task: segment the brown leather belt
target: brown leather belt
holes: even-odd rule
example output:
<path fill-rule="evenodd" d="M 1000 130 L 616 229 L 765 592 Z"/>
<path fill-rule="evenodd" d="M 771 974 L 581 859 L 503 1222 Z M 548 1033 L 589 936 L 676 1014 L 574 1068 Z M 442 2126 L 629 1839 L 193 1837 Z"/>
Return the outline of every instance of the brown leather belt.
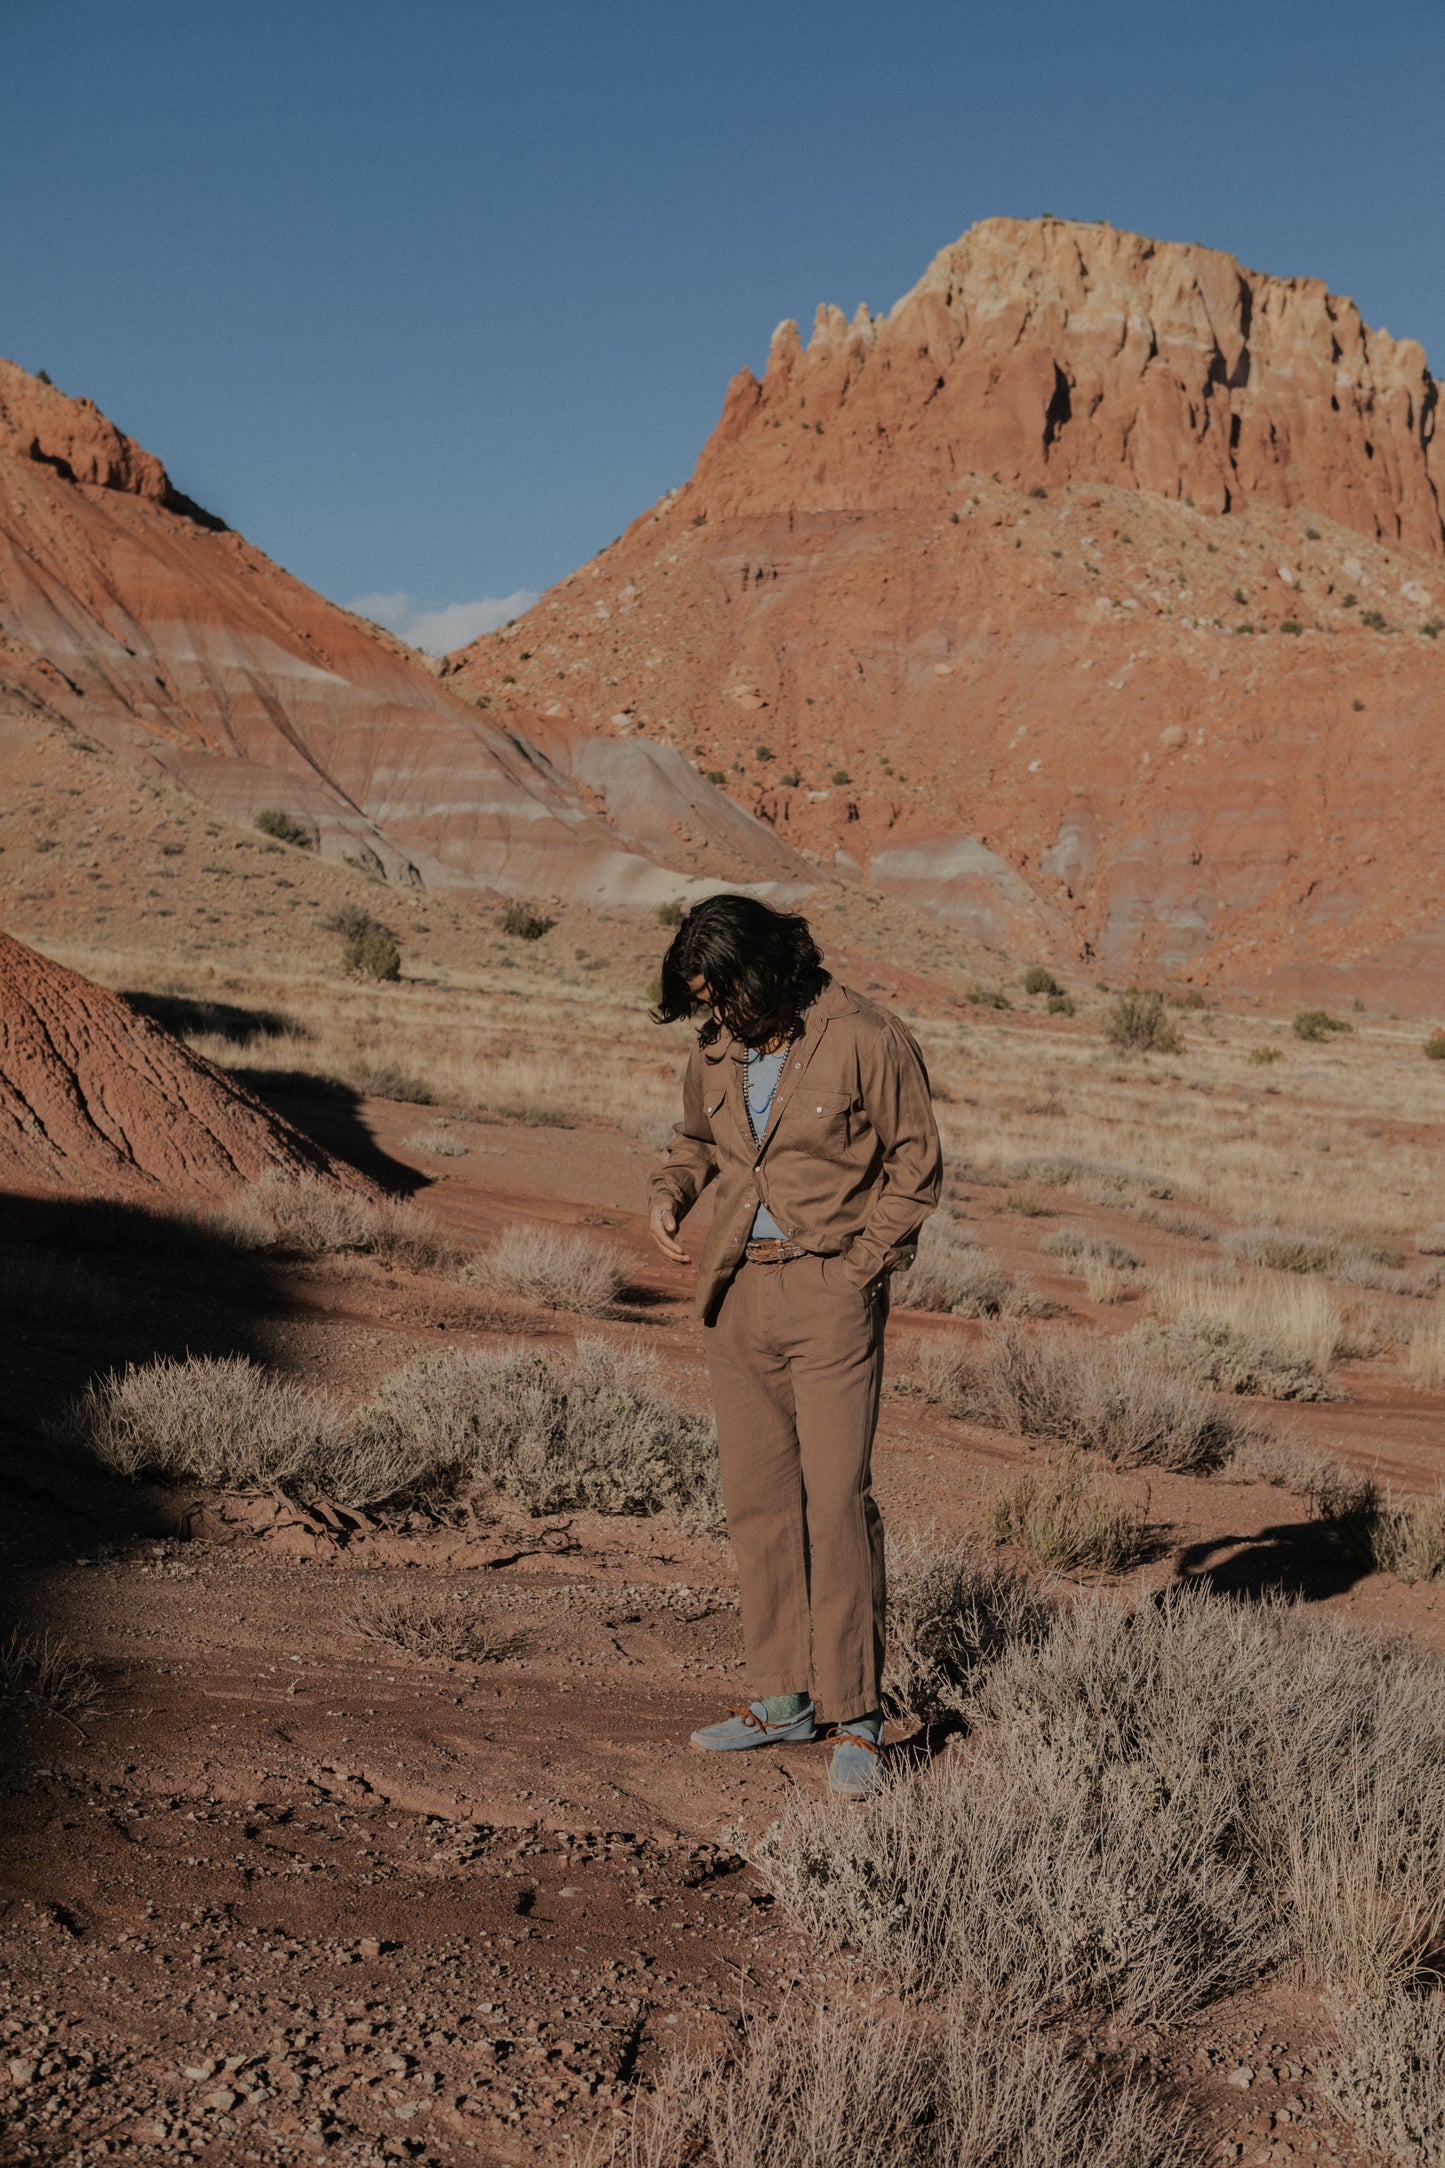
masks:
<path fill-rule="evenodd" d="M 773 1238 L 750 1241 L 746 1244 L 744 1254 L 747 1262 L 781 1263 L 811 1254 L 806 1248 L 792 1241 Z"/>

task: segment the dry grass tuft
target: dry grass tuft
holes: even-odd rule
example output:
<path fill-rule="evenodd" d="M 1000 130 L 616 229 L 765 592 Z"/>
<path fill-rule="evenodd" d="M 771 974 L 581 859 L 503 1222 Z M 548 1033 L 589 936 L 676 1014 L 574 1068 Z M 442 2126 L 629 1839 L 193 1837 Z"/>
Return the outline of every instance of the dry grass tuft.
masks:
<path fill-rule="evenodd" d="M 721 1518 L 713 1426 L 666 1395 L 651 1357 L 583 1339 L 567 1361 L 514 1351 L 426 1355 L 390 1374 L 369 1401 L 347 1416 L 328 1398 L 237 1358 L 165 1359 L 93 1382 L 70 1412 L 66 1431 L 119 1473 L 233 1489 L 279 1488 L 357 1508 L 408 1503 L 439 1511 L 467 1507 L 483 1493 L 501 1492 L 536 1514 L 583 1506 L 606 1513 L 647 1515 L 668 1510 L 710 1527 Z"/>
<path fill-rule="evenodd" d="M 1121 1573 L 1143 1560 L 1150 1552 L 1148 1515 L 1138 1513 L 1124 1499 L 1103 1497 L 1077 1456 L 1065 1453 L 1039 1473 L 1026 1472 L 994 1504 L 994 1532 L 997 1542 L 1017 1544 L 1048 1570 L 1075 1577 Z"/>
<path fill-rule="evenodd" d="M 515 1226 L 506 1231 L 491 1249 L 470 1260 L 460 1274 L 464 1282 L 519 1296 L 549 1308 L 589 1316 L 610 1315 L 626 1283 L 626 1269 L 618 1251 L 587 1239 L 542 1228 Z"/>
<path fill-rule="evenodd" d="M 1338 1354 L 1346 1328 L 1336 1297 L 1315 1278 L 1258 1271 L 1234 1272 L 1197 1268 L 1160 1272 L 1151 1283 L 1151 1304 L 1159 1316 L 1172 1321 L 1197 1321 L 1223 1326 L 1246 1342 L 1273 1346 L 1325 1373 Z"/>
<path fill-rule="evenodd" d="M 894 1276 L 891 1295 L 895 1307 L 975 1318 L 998 1315 L 1007 1305 L 1011 1282 L 1001 1266 L 946 1212 L 939 1212 L 926 1222 L 920 1234 L 917 1261 L 909 1271 Z"/>
<path fill-rule="evenodd" d="M 311 1176 L 293 1180 L 274 1172 L 252 1185 L 243 1198 L 218 1217 L 224 1231 L 247 1247 L 290 1250 L 310 1256 L 348 1252 L 375 1255 L 388 1262 L 422 1270 L 454 1264 L 456 1254 L 428 1215 L 412 1203 L 342 1190 Z"/>
<path fill-rule="evenodd" d="M 883 1692 L 889 1714 L 922 1718 L 962 1714 L 981 1671 L 1015 1643 L 1041 1640 L 1052 1616 L 1052 1606 L 1042 1598 L 1033 1583 L 974 1542 L 947 1543 L 916 1533 L 888 1538 L 887 1577 L 889 1604 L 888 1657 Z"/>
<path fill-rule="evenodd" d="M 1433 1391 L 1445 1386 L 1445 1308 L 1437 1304 L 1414 1321 L 1408 1343 L 1406 1357 L 1406 1374 L 1410 1384 L 1420 1390 Z"/>
<path fill-rule="evenodd" d="M 120 1475 L 199 1483 L 211 1488 L 249 1490 L 316 1482 L 340 1444 L 345 1420 L 338 1406 L 322 1394 L 237 1357 L 159 1360 L 93 1380 L 68 1414 L 65 1431 Z"/>
<path fill-rule="evenodd" d="M 0 1700 L 37 1702 L 72 1723 L 97 1704 L 101 1695 L 100 1681 L 88 1660 L 79 1654 L 64 1635 L 55 1635 L 46 1630 L 25 1634 L 16 1628 L 0 1646 Z"/>
<path fill-rule="evenodd" d="M 466 1143 L 438 1124 L 413 1132 L 402 1140 L 404 1149 L 421 1152 L 431 1156 L 453 1158 L 467 1156 L 468 1148 Z"/>
<path fill-rule="evenodd" d="M 896 1784 L 863 1817 L 831 1805 L 794 1804 L 757 1848 L 758 1861 L 796 1924 L 830 1948 L 849 1947 L 904 1989 L 959 1998 L 978 2010 L 1035 2023 L 1049 2014 L 1104 2008 L 1123 2021 L 1179 2016 L 1295 1957 L 1327 1988 L 1356 2000 L 1426 1980 L 1445 1936 L 1445 1665 L 1419 1652 L 1310 1619 L 1282 1604 L 1228 1605 L 1198 1590 L 1176 1589 L 1137 1609 L 1100 1597 L 1058 1615 L 1041 1641 L 1016 1642 L 980 1675 L 969 1713 L 975 1734 L 926 1784 Z"/>
<path fill-rule="evenodd" d="M 1211 1395 L 1137 1338 L 1101 1340 L 1074 1334 L 1028 1334 L 1008 1328 L 991 1332 L 981 1352 L 961 1351 L 936 1368 L 924 1389 L 956 1415 L 1022 1436 L 1044 1438 L 1075 1452 L 1097 1452 L 1117 1467 L 1158 1466 L 1183 1472 L 1218 1468 L 1257 1427 L 1251 1420 L 1218 1405 Z"/>
<path fill-rule="evenodd" d="M 1139 1346 L 1163 1357 L 1178 1374 L 1192 1377 L 1198 1384 L 1236 1395 L 1313 1402 L 1343 1398 L 1339 1388 L 1305 1357 L 1219 1320 L 1186 1313 L 1177 1322 L 1162 1326 L 1144 1324 L 1135 1330 Z"/>
<path fill-rule="evenodd" d="M 1174 1185 L 1162 1174 L 1069 1155 L 1044 1155 L 1009 1163 L 1003 1171 L 1014 1179 L 1032 1182 L 1051 1188 L 1065 1188 L 1099 1205 L 1117 1205 L 1141 1198 L 1168 1200 L 1174 1195 Z"/>
<path fill-rule="evenodd" d="M 585 2161 L 590 2168 L 821 2168 L 1052 2168 L 1184 2168 L 1180 2113 L 1132 2075 L 1115 2084 L 1084 2064 L 1064 2043 L 1029 2027 L 1006 2039 L 959 2012 L 923 2020 L 915 2010 L 885 2007 L 856 1990 L 810 2008 L 796 2001 L 777 2014 L 746 2019 L 740 2047 L 728 2054 L 676 2058 L 663 2067 L 656 2090 L 638 2101 L 630 2130 L 598 2139 Z"/>
<path fill-rule="evenodd" d="M 1409 1583 L 1434 1580 L 1445 1576 L 1445 1490 L 1432 1499 L 1387 1500 L 1365 1515 L 1371 1564 Z"/>
<path fill-rule="evenodd" d="M 467 1595 L 454 1591 L 408 1590 L 388 1592 L 367 1592 L 354 1613 L 356 1627 L 367 1638 L 381 1641 L 417 1657 L 475 1664 L 501 1660 L 517 1652 L 516 1635 L 500 1631 L 483 1618 Z"/>
<path fill-rule="evenodd" d="M 721 1518 L 712 1420 L 686 1410 L 665 1393 L 652 1357 L 584 1338 L 568 1360 L 515 1351 L 428 1354 L 392 1373 L 354 1418 L 328 1469 L 329 1493 L 346 1506 L 412 1503 L 433 1508 L 463 1506 L 482 1493 L 499 1491 L 534 1514 L 584 1507 L 603 1513 L 645 1515 L 668 1511 L 711 1525 Z"/>

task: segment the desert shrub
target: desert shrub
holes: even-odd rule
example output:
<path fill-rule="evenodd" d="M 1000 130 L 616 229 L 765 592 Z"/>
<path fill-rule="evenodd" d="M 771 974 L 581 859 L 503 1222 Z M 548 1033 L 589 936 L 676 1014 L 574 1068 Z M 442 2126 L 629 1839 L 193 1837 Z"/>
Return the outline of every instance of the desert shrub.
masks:
<path fill-rule="evenodd" d="M 378 982 L 397 981 L 400 977 L 401 956 L 398 945 L 388 933 L 378 929 L 355 935 L 345 943 L 342 954 L 342 970 L 350 975 Z"/>
<path fill-rule="evenodd" d="M 406 1104 L 423 1105 L 436 1104 L 436 1092 L 426 1080 L 389 1062 L 375 1065 L 363 1063 L 353 1072 L 356 1088 L 365 1094 Z"/>
<path fill-rule="evenodd" d="M 1427 1058 L 1434 1060 L 1445 1060 L 1445 1028 L 1436 1028 L 1423 1043 L 1423 1051 Z"/>
<path fill-rule="evenodd" d="M 896 1785 L 862 1814 L 796 1802 L 755 1849 L 759 1863 L 793 1921 L 828 1948 L 848 1947 L 908 1990 L 942 1994 L 1007 2018 L 1103 2008 L 1125 2022 L 1182 2015 L 1296 1957 L 1323 1986 L 1356 2000 L 1422 1979 L 1445 1928 L 1445 1669 L 1435 1657 L 1309 1618 L 1283 1604 L 1227 1605 L 1197 1589 L 1176 1588 L 1138 1609 L 1101 1597 L 1058 1613 L 1041 1641 L 1014 1643 L 980 1674 L 968 1713 L 974 1736 L 927 1784 Z"/>
<path fill-rule="evenodd" d="M 1268 1228 L 1238 1231 L 1228 1237 L 1225 1246 L 1228 1253 L 1248 1263 L 1297 1274 L 1330 1273 L 1338 1266 L 1341 1256 L 1341 1241 L 1332 1235 Z"/>
<path fill-rule="evenodd" d="M 342 1505 L 365 1506 L 387 1503 L 461 1504 L 486 1491 L 498 1491 L 536 1514 L 583 1506 L 603 1513 L 648 1515 L 667 1510 L 711 1524 L 720 1514 L 712 1421 L 681 1407 L 666 1394 L 651 1358 L 583 1338 L 570 1359 L 556 1361 L 517 1351 L 426 1355 L 392 1373 L 353 1419 L 328 1474 L 331 1493 Z"/>
<path fill-rule="evenodd" d="M 1062 990 L 1050 971 L 1041 965 L 1028 967 L 1023 979 L 1024 991 L 1030 995 L 1042 995 L 1058 996 Z"/>
<path fill-rule="evenodd" d="M 856 1988 L 811 2006 L 798 2002 L 745 2019 L 738 2046 L 712 2055 L 677 2056 L 663 2065 L 654 2090 L 638 2099 L 630 2130 L 598 2140 L 581 2168 L 668 2168 L 685 2161 L 699 2168 L 872 2168 L 1073 2168 L 1185 2168 L 1180 2111 L 1133 2076 L 1111 2084 L 1054 2038 L 1030 2026 L 1006 2037 L 958 2011 L 928 2022 L 909 2009 L 888 2010 Z"/>
<path fill-rule="evenodd" d="M 503 1658 L 516 1651 L 516 1637 L 491 1625 L 479 1611 L 470 1592 L 422 1590 L 367 1591 L 353 1615 L 356 1628 L 366 1638 L 377 1640 L 421 1658 L 478 1664 Z"/>
<path fill-rule="evenodd" d="M 1284 1401 L 1327 1401 L 1342 1398 L 1340 1390 L 1308 1357 L 1263 1337 L 1234 1327 L 1222 1319 L 1188 1314 L 1163 1326 L 1149 1324 L 1136 1328 L 1141 1348 L 1160 1355 L 1176 1373 L 1221 1392 Z"/>
<path fill-rule="evenodd" d="M 1166 1201 L 1174 1195 L 1171 1181 L 1159 1173 L 1068 1155 L 1035 1155 L 1009 1163 L 1000 1171 L 1012 1179 L 1021 1179 L 1052 1188 L 1067 1188 L 1098 1204 L 1120 1204 L 1141 1196 Z"/>
<path fill-rule="evenodd" d="M 546 1229 L 515 1226 L 507 1230 L 490 1250 L 470 1260 L 461 1273 L 466 1283 L 482 1285 L 555 1309 L 591 1316 L 606 1315 L 613 1310 L 626 1281 L 625 1267 L 617 1250 L 586 1239 Z"/>
<path fill-rule="evenodd" d="M 238 1357 L 156 1360 L 93 1380 L 65 1418 L 66 1432 L 117 1473 L 242 1491 L 313 1482 L 325 1467 L 342 1434 L 343 1418 L 338 1405 L 322 1394 Z"/>
<path fill-rule="evenodd" d="M 975 984 L 966 990 L 964 998 L 971 1005 L 985 1007 L 1000 1011 L 1011 1010 L 1012 1004 L 1001 988 L 988 988 Z"/>
<path fill-rule="evenodd" d="M 528 902 L 514 900 L 507 903 L 499 913 L 497 922 L 500 930 L 508 936 L 529 941 L 538 940 L 551 931 L 556 921 L 541 914 Z"/>
<path fill-rule="evenodd" d="M 1263 1368 L 1274 1367 L 1274 1357 L 1300 1358 L 1322 1376 L 1344 1346 L 1344 1320 L 1337 1297 L 1317 1276 L 1260 1272 L 1231 1273 L 1227 1270 L 1196 1267 L 1156 1273 L 1151 1284 L 1151 1301 L 1157 1313 L 1192 1328 L 1201 1324 L 1228 1327 L 1227 1336 L 1199 1334 L 1201 1348 L 1213 1345 L 1219 1361 L 1259 1359 Z M 1254 1388 L 1219 1377 L 1214 1381 L 1227 1390 L 1248 1391 Z M 1272 1397 L 1310 1397 L 1297 1392 L 1277 1392 Z"/>
<path fill-rule="evenodd" d="M 1386 1500 L 1359 1516 L 1363 1521 L 1371 1566 L 1410 1583 L 1437 1579 L 1445 1575 L 1445 1491 L 1432 1499 Z"/>
<path fill-rule="evenodd" d="M 254 825 L 259 831 L 278 841 L 297 848 L 308 849 L 313 847 L 314 839 L 310 831 L 292 816 L 280 809 L 263 809 L 255 815 Z"/>
<path fill-rule="evenodd" d="M 959 1351 L 947 1388 L 954 1413 L 1019 1436 L 1042 1438 L 1075 1452 L 1097 1452 L 1118 1467 L 1160 1466 L 1185 1473 L 1219 1467 L 1256 1425 L 1219 1404 L 1194 1379 L 1171 1364 L 1167 1352 L 1145 1346 L 1136 1337 L 1102 1340 L 1077 1334 L 1030 1334 L 1007 1326 L 990 1332 L 982 1350 Z"/>
<path fill-rule="evenodd" d="M 1346 1020 L 1335 1017 L 1323 1009 L 1312 1009 L 1299 1011 L 1293 1019 L 1292 1029 L 1295 1035 L 1302 1040 L 1314 1042 L 1323 1041 L 1333 1034 L 1353 1034 L 1354 1026 Z"/>
<path fill-rule="evenodd" d="M 997 1315 L 1004 1308 L 1010 1285 L 1006 1272 L 947 1213 L 937 1212 L 924 1224 L 919 1240 L 917 1260 L 910 1270 L 896 1274 L 892 1281 L 892 1300 L 898 1308 L 974 1317 Z"/>
<path fill-rule="evenodd" d="M 1413 2168 L 1445 2168 L 1445 1996 L 1439 1989 L 1386 1992 L 1336 2006 L 1334 2014 L 1340 2053 L 1324 2056 L 1317 2071 L 1321 2088 L 1368 2146 L 1385 2158 Z"/>
<path fill-rule="evenodd" d="M 1116 995 L 1106 1015 L 1104 1030 L 1109 1044 L 1121 1051 L 1175 1055 L 1182 1051 L 1183 1041 L 1168 1016 L 1162 994 L 1156 990 L 1129 989 Z"/>
<path fill-rule="evenodd" d="M 1282 1050 L 1271 1045 L 1265 1045 L 1252 1048 L 1248 1058 L 1251 1065 L 1262 1066 L 1271 1065 L 1283 1059 Z"/>
<path fill-rule="evenodd" d="M 1217 1237 L 1217 1227 L 1203 1214 L 1183 1209 L 1164 1209 L 1149 1203 L 1140 1203 L 1134 1208 L 1139 1219 L 1184 1238 L 1201 1241 L 1214 1241 Z"/>
<path fill-rule="evenodd" d="M 17 1627 L 0 1646 L 0 1702 L 38 1703 L 73 1723 L 99 1701 L 101 1693 L 100 1681 L 92 1665 L 65 1636 L 43 1630 L 23 1634 Z"/>
<path fill-rule="evenodd" d="M 1062 1229 L 1043 1238 L 1040 1245 L 1041 1251 L 1082 1267 L 1091 1262 L 1106 1264 L 1120 1271 L 1135 1271 L 1141 1268 L 1141 1260 L 1123 1245 L 1108 1237 L 1088 1234 L 1076 1229 Z"/>
<path fill-rule="evenodd" d="M 1445 1385 L 1445 1309 L 1433 1304 L 1430 1310 L 1416 1320 L 1409 1338 L 1406 1356 L 1406 1372 L 1410 1383 L 1420 1390 L 1435 1390 Z"/>
<path fill-rule="evenodd" d="M 1168 997 L 1169 1005 L 1178 1009 L 1195 1012 L 1202 1011 L 1208 1006 L 1203 992 L 1197 988 L 1191 988 L 1181 993 L 1171 993 Z"/>
<path fill-rule="evenodd" d="M 276 1171 L 255 1182 L 240 1201 L 219 1217 L 221 1226 L 233 1237 L 257 1249 L 280 1248 L 313 1255 L 347 1252 L 377 1255 L 387 1261 L 417 1269 L 447 1266 L 456 1256 L 428 1214 L 410 1202 L 341 1189 L 314 1177 L 290 1178 Z"/>
<path fill-rule="evenodd" d="M 1040 1471 L 1027 1471 L 995 1501 L 993 1525 L 997 1542 L 1016 1544 L 1047 1569 L 1071 1576 L 1122 1572 L 1143 1559 L 1149 1551 L 1149 1520 L 1120 1498 L 1105 1498 L 1077 1456 L 1066 1453 Z"/>
<path fill-rule="evenodd" d="M 680 925 L 685 914 L 685 908 L 681 902 L 674 899 L 663 903 L 658 907 L 657 916 L 659 923 L 665 926 L 674 927 Z"/>
<path fill-rule="evenodd" d="M 1049 995 L 1047 1003 L 1047 1012 L 1052 1015 L 1073 1016 L 1076 1012 L 1076 1005 L 1071 995 L 1066 992 L 1057 992 Z"/>
<path fill-rule="evenodd" d="M 888 1538 L 887 1563 L 889 1610 L 888 1658 L 883 1685 L 884 1705 L 890 1714 L 923 1718 L 962 1714 L 972 1687 L 984 1668 L 1017 1640 L 1038 1640 L 1046 1630 L 1053 1610 L 1029 1580 L 970 1540 L 951 1543 L 915 1532 Z"/>
<path fill-rule="evenodd" d="M 432 1156 L 448 1158 L 466 1156 L 468 1151 L 466 1143 L 443 1127 L 438 1126 L 414 1131 L 402 1140 L 403 1148 L 424 1153 Z"/>
<path fill-rule="evenodd" d="M 1383 632 L 1388 629 L 1387 621 L 1382 612 L 1372 608 L 1361 611 L 1360 622 L 1374 630 Z"/>
<path fill-rule="evenodd" d="M 366 908 L 354 902 L 346 901 L 320 921 L 324 930 L 340 935 L 347 941 L 378 932 L 394 938 L 393 930 L 381 922 Z"/>

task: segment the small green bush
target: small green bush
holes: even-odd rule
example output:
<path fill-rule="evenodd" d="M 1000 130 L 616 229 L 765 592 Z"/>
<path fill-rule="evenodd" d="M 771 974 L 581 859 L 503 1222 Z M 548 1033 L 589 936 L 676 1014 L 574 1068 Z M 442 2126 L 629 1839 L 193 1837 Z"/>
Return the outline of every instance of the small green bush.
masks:
<path fill-rule="evenodd" d="M 1423 1044 L 1423 1051 L 1426 1057 L 1433 1060 L 1445 1060 L 1445 1027 L 1437 1027 Z"/>
<path fill-rule="evenodd" d="M 790 772 L 782 775 L 779 779 L 781 785 L 788 788 L 795 788 L 800 786 L 800 775 L 794 772 Z"/>
<path fill-rule="evenodd" d="M 726 778 L 723 770 L 709 769 L 704 772 L 704 779 L 710 784 L 716 787 L 724 786 Z"/>
<path fill-rule="evenodd" d="M 342 968 L 347 974 L 376 981 L 397 981 L 400 977 L 400 951 L 395 941 L 383 931 L 376 930 L 355 936 L 345 944 L 342 954 Z"/>
<path fill-rule="evenodd" d="M 761 763 L 768 763 L 774 760 L 775 756 L 772 749 L 768 746 L 763 744 L 758 744 L 755 748 L 755 757 Z"/>
<path fill-rule="evenodd" d="M 300 849 L 313 848 L 313 837 L 305 827 L 286 812 L 278 809 L 264 809 L 255 816 L 254 826 L 260 831 L 278 841 Z"/>
<path fill-rule="evenodd" d="M 1304 628 L 1301 622 L 1292 619 L 1288 619 L 1281 622 L 1279 629 L 1281 633 L 1291 635 L 1301 635 Z"/>
<path fill-rule="evenodd" d="M 973 985 L 965 992 L 965 999 L 970 1005 L 981 1006 L 1002 1011 L 1010 1010 L 1012 1005 L 1007 996 L 1001 989 Z"/>
<path fill-rule="evenodd" d="M 1445 630 L 1445 621 L 1437 617 L 1428 621 L 1421 626 L 1421 633 L 1432 640 L 1437 639 L 1442 630 Z"/>
<path fill-rule="evenodd" d="M 1273 1064 L 1283 1059 L 1283 1050 L 1271 1045 L 1253 1048 L 1248 1057 L 1251 1065 L 1263 1066 Z"/>
<path fill-rule="evenodd" d="M 1361 612 L 1361 622 L 1372 629 L 1382 632 L 1388 629 L 1387 621 L 1381 611 L 1371 609 Z"/>
<path fill-rule="evenodd" d="M 659 905 L 657 914 L 658 920 L 662 925 L 674 927 L 680 924 L 685 914 L 683 905 L 678 900 L 672 900 Z"/>
<path fill-rule="evenodd" d="M 1056 992 L 1048 996 L 1047 1008 L 1048 1014 L 1070 1016 L 1076 1014 L 1076 1005 L 1071 995 L 1066 992 Z"/>
<path fill-rule="evenodd" d="M 832 772 L 831 781 L 834 786 L 845 786 L 851 782 L 851 776 L 847 770 L 840 768 Z"/>
<path fill-rule="evenodd" d="M 1348 1021 L 1334 1017 L 1322 1009 L 1299 1011 L 1294 1018 L 1292 1028 L 1295 1035 L 1302 1040 L 1318 1042 L 1324 1040 L 1332 1034 L 1352 1034 L 1354 1027 Z"/>
<path fill-rule="evenodd" d="M 1023 981 L 1024 992 L 1030 995 L 1058 995 L 1062 990 L 1048 969 L 1040 965 L 1034 965 L 1026 971 Z"/>
<path fill-rule="evenodd" d="M 1182 1051 L 1183 1040 L 1168 1018 L 1160 991 L 1132 988 L 1121 992 L 1114 999 L 1105 1021 L 1105 1035 L 1109 1043 L 1121 1051 L 1177 1054 Z"/>
<path fill-rule="evenodd" d="M 498 924 L 501 931 L 511 937 L 532 941 L 542 938 L 554 927 L 556 920 L 542 915 L 528 902 L 512 901 L 505 905 L 498 917 Z"/>
<path fill-rule="evenodd" d="M 392 931 L 362 906 L 353 902 L 347 902 L 338 907 L 321 922 L 324 929 L 342 936 L 347 940 L 353 940 L 368 934 L 381 933 L 393 938 Z"/>

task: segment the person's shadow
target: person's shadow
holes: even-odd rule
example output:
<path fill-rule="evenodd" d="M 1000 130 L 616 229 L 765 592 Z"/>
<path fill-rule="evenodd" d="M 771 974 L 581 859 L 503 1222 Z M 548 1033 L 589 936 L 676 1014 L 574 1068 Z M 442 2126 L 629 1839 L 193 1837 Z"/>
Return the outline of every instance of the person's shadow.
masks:
<path fill-rule="evenodd" d="M 1251 1533 L 1220 1536 L 1183 1547 L 1177 1560 L 1177 1578 L 1182 1582 L 1205 1585 L 1213 1595 L 1255 1600 L 1272 1591 L 1307 1601 L 1322 1601 L 1345 1592 L 1372 1571 L 1367 1522 L 1357 1513 L 1334 1518 L 1318 1517 L 1276 1524 Z"/>

